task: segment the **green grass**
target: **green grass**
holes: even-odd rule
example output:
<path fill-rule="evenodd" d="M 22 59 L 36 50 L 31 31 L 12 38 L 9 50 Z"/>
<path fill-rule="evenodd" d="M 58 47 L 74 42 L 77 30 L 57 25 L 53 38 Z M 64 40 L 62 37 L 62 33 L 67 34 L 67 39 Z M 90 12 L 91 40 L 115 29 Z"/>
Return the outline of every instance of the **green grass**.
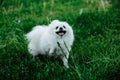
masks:
<path fill-rule="evenodd" d="M 63 0 L 59 1 L 60 0 L 48 0 L 44 1 L 40 0 L 4 0 L 0 5 L 0 80 L 35 80 L 119 80 L 120 78 L 120 23 L 120 9 L 115 7 L 111 7 L 111 8 L 106 10 L 106 11 L 101 8 L 97 8 L 91 5 L 95 3 L 88 4 L 90 3 L 85 2 L 85 0 L 66 0 L 68 1 Z M 34 26 L 40 24 L 38 25 L 49 24 L 53 19 L 58 19 L 63 21 L 67 21 L 72 27 L 74 32 L 75 38 L 74 45 L 72 46 L 72 50 L 70 54 L 69 63 L 70 68 L 68 69 L 67 69 L 62 65 L 61 61 L 48 58 L 47 59 L 43 57 L 43 59 L 35 58 L 37 59 L 33 60 L 31 55 L 28 53 L 27 48 L 27 44 L 28 44 L 24 37 L 24 34 L 28 33 L 33 27 Z M 102 10 L 97 10 L 100 9 Z M 79 12 L 82 11 L 81 13 Z"/>

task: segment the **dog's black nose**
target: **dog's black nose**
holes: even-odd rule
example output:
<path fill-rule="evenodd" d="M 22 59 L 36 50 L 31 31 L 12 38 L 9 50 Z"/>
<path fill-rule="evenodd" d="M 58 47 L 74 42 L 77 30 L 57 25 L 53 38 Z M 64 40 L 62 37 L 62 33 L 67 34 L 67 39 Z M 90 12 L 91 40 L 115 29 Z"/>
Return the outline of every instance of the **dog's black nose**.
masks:
<path fill-rule="evenodd" d="M 60 26 L 60 30 L 63 30 L 62 26 L 61 28 Z"/>

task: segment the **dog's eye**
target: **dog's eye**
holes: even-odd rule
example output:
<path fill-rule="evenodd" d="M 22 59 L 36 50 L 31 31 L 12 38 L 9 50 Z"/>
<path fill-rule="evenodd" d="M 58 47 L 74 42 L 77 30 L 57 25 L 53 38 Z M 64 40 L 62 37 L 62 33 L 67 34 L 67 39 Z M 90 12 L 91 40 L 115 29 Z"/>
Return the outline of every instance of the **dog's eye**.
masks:
<path fill-rule="evenodd" d="M 62 27 L 67 28 L 65 26 Z"/>
<path fill-rule="evenodd" d="M 55 28 L 58 29 L 58 26 Z"/>

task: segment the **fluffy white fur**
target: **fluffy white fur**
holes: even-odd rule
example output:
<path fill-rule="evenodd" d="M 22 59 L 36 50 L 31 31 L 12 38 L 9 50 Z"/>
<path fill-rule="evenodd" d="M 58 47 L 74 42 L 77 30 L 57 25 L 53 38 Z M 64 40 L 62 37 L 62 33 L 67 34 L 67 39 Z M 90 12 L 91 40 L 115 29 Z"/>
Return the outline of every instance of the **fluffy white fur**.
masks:
<path fill-rule="evenodd" d="M 35 26 L 32 31 L 27 34 L 26 33 L 26 37 L 28 40 L 29 41 L 28 48 L 29 53 L 33 55 L 34 56 L 38 55 L 39 54 L 53 56 L 58 56 L 62 59 L 64 66 L 68 68 L 69 67 L 68 64 L 69 52 L 71 49 L 72 43 L 73 45 L 74 38 L 73 31 L 69 24 L 67 22 L 63 22 L 58 20 L 54 20 L 47 26 Z"/>

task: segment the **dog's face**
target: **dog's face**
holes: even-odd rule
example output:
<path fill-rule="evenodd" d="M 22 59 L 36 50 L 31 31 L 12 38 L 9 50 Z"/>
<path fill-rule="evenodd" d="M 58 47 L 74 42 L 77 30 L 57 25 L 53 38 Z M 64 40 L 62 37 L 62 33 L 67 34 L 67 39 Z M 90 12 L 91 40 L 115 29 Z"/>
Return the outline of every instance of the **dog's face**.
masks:
<path fill-rule="evenodd" d="M 56 26 L 55 29 L 55 33 L 60 36 L 62 36 L 66 34 L 67 30 L 66 31 L 66 26 L 61 24 L 61 25 Z"/>
<path fill-rule="evenodd" d="M 50 25 L 50 29 L 53 30 L 54 34 L 56 34 L 58 36 L 62 37 L 66 35 L 70 30 L 69 31 L 70 27 L 69 24 L 65 22 L 61 22 L 57 20 L 53 20 L 55 21 L 52 21 Z"/>

